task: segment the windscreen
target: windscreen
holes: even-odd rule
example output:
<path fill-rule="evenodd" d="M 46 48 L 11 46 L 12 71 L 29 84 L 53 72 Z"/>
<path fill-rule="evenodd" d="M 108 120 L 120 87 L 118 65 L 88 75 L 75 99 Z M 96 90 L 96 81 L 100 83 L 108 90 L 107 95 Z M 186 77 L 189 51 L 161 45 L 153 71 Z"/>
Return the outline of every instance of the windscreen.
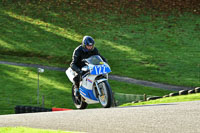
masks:
<path fill-rule="evenodd" d="M 100 56 L 99 55 L 96 55 L 92 56 L 89 58 L 85 60 L 90 64 L 97 65 L 101 65 L 101 62 L 104 62 Z"/>

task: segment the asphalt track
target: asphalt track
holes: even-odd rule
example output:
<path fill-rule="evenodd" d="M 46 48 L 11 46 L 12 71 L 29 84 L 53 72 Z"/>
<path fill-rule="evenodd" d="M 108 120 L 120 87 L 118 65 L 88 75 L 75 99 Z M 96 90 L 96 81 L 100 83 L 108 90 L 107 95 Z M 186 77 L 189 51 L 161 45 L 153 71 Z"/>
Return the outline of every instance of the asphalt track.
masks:
<path fill-rule="evenodd" d="M 167 104 L 149 105 L 129 107 L 124 108 L 96 109 L 76 110 L 59 112 L 37 113 L 27 114 L 5 115 L 0 115 L 0 127 L 14 127 L 19 126 L 37 128 L 58 130 L 71 131 L 75 131 L 95 133 L 123 133 L 121 132 L 128 133 L 200 133 L 200 101 L 194 101 L 190 102 L 172 103 Z"/>

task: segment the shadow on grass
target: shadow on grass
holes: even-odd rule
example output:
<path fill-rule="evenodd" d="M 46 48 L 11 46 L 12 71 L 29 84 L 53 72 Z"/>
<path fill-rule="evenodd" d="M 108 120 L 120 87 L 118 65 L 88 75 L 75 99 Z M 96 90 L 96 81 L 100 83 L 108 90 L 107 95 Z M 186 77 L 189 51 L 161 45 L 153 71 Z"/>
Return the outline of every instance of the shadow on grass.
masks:
<path fill-rule="evenodd" d="M 1 17 L 0 15 L 0 19 L 4 21 L 0 22 L 1 26 L 0 35 L 1 33 L 0 39 L 1 45 L 0 54 L 5 55 L 13 56 L 26 57 L 36 57 L 42 60 L 48 60 L 61 63 L 68 64 L 70 63 L 73 50 L 76 46 L 76 44 L 80 44 L 78 42 L 58 35 L 51 32 L 46 31 L 42 29 L 38 26 L 28 23 L 7 15 L 2 10 L 0 11 Z"/>
<path fill-rule="evenodd" d="M 37 103 L 37 84 L 38 82 L 36 69 L 27 68 L 10 66 L 8 65 L 0 65 L 0 73 L 1 71 L 0 80 L 0 101 L 1 99 L 0 105 L 1 111 L 5 110 L 9 110 L 9 113 L 13 112 L 15 106 L 18 105 L 25 105 L 38 106 Z M 45 107 L 50 108 L 54 107 L 65 108 L 74 108 L 74 107 L 71 96 L 71 85 L 67 79 L 65 75 L 65 73 L 61 72 L 50 71 L 46 71 L 46 72 L 40 75 L 40 97 L 39 102 L 40 102 L 39 106 L 43 105 L 42 104 L 42 97 L 43 95 L 45 99 L 44 104 L 45 102 Z"/>

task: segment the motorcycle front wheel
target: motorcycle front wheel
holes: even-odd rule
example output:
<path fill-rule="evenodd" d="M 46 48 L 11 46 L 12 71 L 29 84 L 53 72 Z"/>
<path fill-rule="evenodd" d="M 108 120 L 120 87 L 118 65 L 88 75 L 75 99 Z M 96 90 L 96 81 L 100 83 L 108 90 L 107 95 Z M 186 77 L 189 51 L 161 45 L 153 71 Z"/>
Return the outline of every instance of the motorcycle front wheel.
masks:
<path fill-rule="evenodd" d="M 85 102 L 83 100 L 81 96 L 81 95 L 77 97 L 76 98 L 74 91 L 75 93 L 75 89 L 73 85 L 72 87 L 72 99 L 76 108 L 79 109 L 83 109 L 87 108 L 87 105 L 89 105 Z"/>
<path fill-rule="evenodd" d="M 99 95 L 98 93 L 98 98 L 100 103 L 104 108 L 108 108 L 112 106 L 112 91 L 110 86 L 108 82 L 109 81 L 104 81 L 100 83 L 99 82 L 98 86 L 100 90 L 102 95 Z"/>

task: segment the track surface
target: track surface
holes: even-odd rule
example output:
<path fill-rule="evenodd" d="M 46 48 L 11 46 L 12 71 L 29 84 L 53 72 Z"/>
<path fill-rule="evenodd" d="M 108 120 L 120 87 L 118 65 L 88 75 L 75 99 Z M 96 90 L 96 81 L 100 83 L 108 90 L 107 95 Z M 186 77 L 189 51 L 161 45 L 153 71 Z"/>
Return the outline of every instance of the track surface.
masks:
<path fill-rule="evenodd" d="M 192 102 L 172 103 L 168 104 L 150 105 L 129 107 L 123 108 L 97 109 L 78 110 L 58 112 L 39 113 L 27 114 L 8 115 L 4 115 L 0 116 L 0 127 L 9 127 L 22 126 L 36 128 L 49 129 L 69 131 L 74 131 L 89 132 L 93 133 L 97 132 L 102 133 L 102 132 L 111 133 L 121 132 L 128 133 L 174 133 L 199 133 L 200 131 L 199 125 L 200 119 L 200 101 L 194 101 Z"/>

